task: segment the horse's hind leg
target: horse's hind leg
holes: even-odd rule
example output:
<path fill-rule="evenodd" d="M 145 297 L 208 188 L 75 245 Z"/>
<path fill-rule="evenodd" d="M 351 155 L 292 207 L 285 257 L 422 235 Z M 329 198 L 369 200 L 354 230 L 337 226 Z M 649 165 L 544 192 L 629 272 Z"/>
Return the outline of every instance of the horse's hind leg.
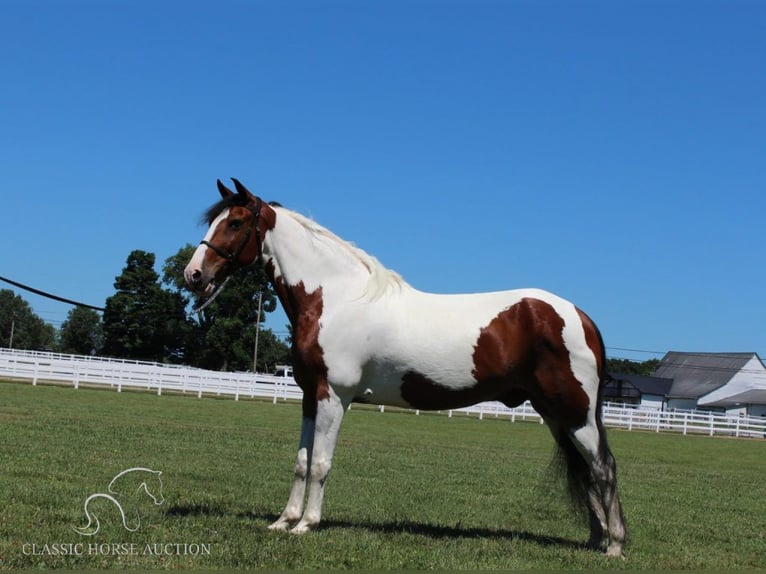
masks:
<path fill-rule="evenodd" d="M 563 462 L 566 466 L 568 484 L 573 503 L 587 507 L 589 519 L 590 535 L 588 546 L 594 549 L 600 549 L 604 540 L 608 535 L 607 517 L 603 506 L 601 492 L 591 472 L 591 466 L 582 455 L 570 436 L 569 432 L 558 425 L 553 420 L 546 418 L 546 422 L 559 447 Z"/>
<path fill-rule="evenodd" d="M 626 537 L 626 531 L 621 504 L 617 491 L 616 472 L 616 462 L 607 443 L 604 431 L 602 426 L 591 420 L 585 425 L 569 433 L 574 445 L 590 467 L 593 482 L 588 489 L 588 496 L 592 513 L 596 515 L 597 520 L 601 522 L 605 519 L 607 539 L 607 546 L 606 553 L 610 556 L 622 556 Z M 593 517 L 591 523 L 592 530 L 591 539 L 593 539 Z"/>

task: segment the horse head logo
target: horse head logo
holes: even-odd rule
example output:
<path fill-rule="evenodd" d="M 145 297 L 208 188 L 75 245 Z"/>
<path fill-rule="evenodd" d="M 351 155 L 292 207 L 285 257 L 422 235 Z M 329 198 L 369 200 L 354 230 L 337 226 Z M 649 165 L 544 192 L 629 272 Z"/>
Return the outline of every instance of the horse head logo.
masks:
<path fill-rule="evenodd" d="M 88 522 L 85 526 L 72 528 L 78 533 L 85 536 L 95 535 L 100 530 L 100 523 L 96 514 L 89 509 L 90 504 L 97 500 L 105 500 L 114 504 L 120 514 L 123 527 L 130 532 L 138 531 L 141 522 L 139 512 L 140 504 L 147 494 L 156 507 L 164 503 L 164 497 L 162 491 L 163 486 L 161 476 L 163 472 L 145 468 L 137 467 L 125 470 L 116 475 L 110 482 L 107 488 L 108 493 L 96 493 L 91 495 L 85 500 L 84 509 Z"/>

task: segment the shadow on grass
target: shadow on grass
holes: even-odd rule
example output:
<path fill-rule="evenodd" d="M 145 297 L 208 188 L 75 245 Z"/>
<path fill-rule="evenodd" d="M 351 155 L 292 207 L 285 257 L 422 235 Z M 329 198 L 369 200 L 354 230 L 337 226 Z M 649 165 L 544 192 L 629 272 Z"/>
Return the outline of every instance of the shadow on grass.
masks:
<path fill-rule="evenodd" d="M 542 547 L 555 547 L 582 550 L 591 549 L 586 543 L 553 536 L 545 536 L 524 531 L 463 526 L 459 523 L 453 526 L 430 524 L 405 520 L 385 521 L 387 522 L 353 521 L 328 518 L 322 520 L 319 529 L 365 529 L 372 532 L 389 534 L 404 533 L 427 537 L 433 539 L 452 538 L 499 539 L 515 540 L 534 543 Z M 220 516 L 233 515 L 240 519 L 265 522 L 269 524 L 277 520 L 280 516 L 271 512 L 262 512 L 254 511 L 233 513 L 222 507 L 205 504 L 197 504 L 185 505 L 181 504 L 170 507 L 164 512 L 168 516 L 178 517 L 195 516 Z"/>

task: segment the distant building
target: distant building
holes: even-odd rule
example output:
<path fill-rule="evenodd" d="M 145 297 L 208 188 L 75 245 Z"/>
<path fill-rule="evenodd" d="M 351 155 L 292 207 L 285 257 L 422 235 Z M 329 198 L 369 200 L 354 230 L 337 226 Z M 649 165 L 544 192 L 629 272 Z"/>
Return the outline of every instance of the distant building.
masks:
<path fill-rule="evenodd" d="M 766 416 L 766 368 L 757 353 L 700 353 L 668 352 L 661 361 L 652 375 L 665 379 L 672 379 L 672 384 L 667 394 L 666 409 L 708 409 L 723 410 L 731 414 L 746 414 L 756 416 Z"/>
<path fill-rule="evenodd" d="M 612 402 L 624 403 L 659 410 L 665 410 L 667 399 L 667 395 L 673 383 L 672 379 L 620 373 L 611 373 L 612 380 L 606 386 L 604 390 L 604 400 Z"/>

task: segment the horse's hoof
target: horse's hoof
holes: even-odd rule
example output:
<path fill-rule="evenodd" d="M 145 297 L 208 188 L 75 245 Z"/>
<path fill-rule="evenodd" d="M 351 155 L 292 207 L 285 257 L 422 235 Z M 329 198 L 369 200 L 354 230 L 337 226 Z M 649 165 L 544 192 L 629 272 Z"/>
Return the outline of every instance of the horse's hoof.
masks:
<path fill-rule="evenodd" d="M 610 558 L 620 558 L 624 560 L 625 558 L 623 546 L 618 544 L 613 544 L 608 547 L 606 551 L 606 556 Z"/>
<path fill-rule="evenodd" d="M 300 535 L 305 534 L 311 531 L 315 526 L 305 522 L 301 522 L 289 531 L 291 534 Z"/>
<path fill-rule="evenodd" d="M 289 521 L 283 519 L 279 519 L 268 526 L 268 529 L 274 531 L 286 531 L 289 529 L 290 525 Z"/>

